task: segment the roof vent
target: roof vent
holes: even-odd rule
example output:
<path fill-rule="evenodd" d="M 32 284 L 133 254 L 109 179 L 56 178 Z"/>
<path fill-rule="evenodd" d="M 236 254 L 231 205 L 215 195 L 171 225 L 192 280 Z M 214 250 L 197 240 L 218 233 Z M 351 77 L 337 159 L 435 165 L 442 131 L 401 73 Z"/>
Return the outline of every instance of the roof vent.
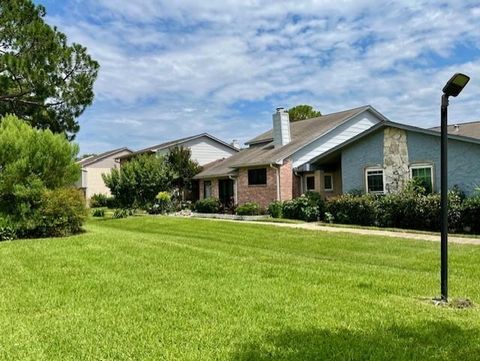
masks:
<path fill-rule="evenodd" d="M 452 127 L 454 127 L 454 131 L 457 132 L 459 131 L 460 127 L 460 125 L 456 124 Z"/>

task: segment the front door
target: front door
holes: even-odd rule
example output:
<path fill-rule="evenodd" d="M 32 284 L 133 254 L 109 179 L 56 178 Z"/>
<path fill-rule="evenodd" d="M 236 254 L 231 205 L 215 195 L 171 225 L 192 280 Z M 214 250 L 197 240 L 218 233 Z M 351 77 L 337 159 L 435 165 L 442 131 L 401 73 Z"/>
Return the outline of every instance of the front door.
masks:
<path fill-rule="evenodd" d="M 230 179 L 220 179 L 218 185 L 219 183 L 219 198 L 222 204 L 225 208 L 229 208 L 233 206 L 234 204 L 234 181 Z"/>

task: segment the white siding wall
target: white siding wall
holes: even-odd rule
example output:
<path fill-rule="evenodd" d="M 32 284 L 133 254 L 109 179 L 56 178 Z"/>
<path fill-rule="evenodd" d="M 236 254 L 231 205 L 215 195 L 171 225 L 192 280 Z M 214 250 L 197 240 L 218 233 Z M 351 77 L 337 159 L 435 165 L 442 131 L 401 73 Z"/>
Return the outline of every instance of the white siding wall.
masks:
<path fill-rule="evenodd" d="M 370 128 L 381 121 L 381 120 L 371 113 L 367 111 L 365 111 L 313 142 L 293 154 L 292 159 L 294 169 L 308 162 L 312 159 L 324 153 L 348 140 L 357 135 Z"/>
<path fill-rule="evenodd" d="M 201 137 L 184 143 L 180 144 L 182 146 L 191 149 L 192 155 L 192 159 L 197 161 L 200 165 L 204 165 L 211 162 L 224 158 L 227 158 L 236 153 L 236 151 L 207 137 Z M 169 150 L 161 150 L 156 153 L 162 155 L 166 154 Z"/>
<path fill-rule="evenodd" d="M 89 199 L 95 194 L 100 194 L 111 195 L 110 190 L 106 186 L 102 178 L 102 174 L 108 174 L 111 172 L 111 168 L 95 168 L 91 167 L 93 168 L 88 168 L 86 175 L 86 198 Z"/>
<path fill-rule="evenodd" d="M 109 174 L 113 168 L 118 168 L 120 167 L 119 163 L 115 162 L 115 158 L 131 153 L 128 151 L 122 151 L 111 156 L 103 159 L 97 162 L 82 168 L 82 187 L 86 189 L 86 198 L 90 199 L 93 194 L 101 194 L 110 195 L 110 191 L 105 185 L 101 174 Z"/>

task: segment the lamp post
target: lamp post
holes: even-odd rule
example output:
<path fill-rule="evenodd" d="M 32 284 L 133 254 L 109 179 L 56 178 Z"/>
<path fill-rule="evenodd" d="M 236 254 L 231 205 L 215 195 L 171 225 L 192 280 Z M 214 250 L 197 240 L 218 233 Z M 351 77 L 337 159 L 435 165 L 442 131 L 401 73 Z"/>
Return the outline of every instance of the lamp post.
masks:
<path fill-rule="evenodd" d="M 441 299 L 446 302 L 448 299 L 448 169 L 447 158 L 448 136 L 448 114 L 449 96 L 456 97 L 468 83 L 470 79 L 467 75 L 456 72 L 446 84 L 443 89 L 443 94 L 441 100 Z"/>

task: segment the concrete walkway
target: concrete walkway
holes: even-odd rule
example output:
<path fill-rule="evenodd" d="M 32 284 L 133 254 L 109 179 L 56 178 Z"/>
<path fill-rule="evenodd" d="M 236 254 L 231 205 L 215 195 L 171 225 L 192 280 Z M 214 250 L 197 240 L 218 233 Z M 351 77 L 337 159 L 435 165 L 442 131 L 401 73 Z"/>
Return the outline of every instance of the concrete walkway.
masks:
<path fill-rule="evenodd" d="M 220 221 L 243 223 L 258 224 L 281 227 L 290 228 L 302 229 L 314 231 L 318 231 L 342 233 L 348 233 L 366 235 L 371 235 L 398 238 L 402 238 L 426 241 L 439 242 L 440 240 L 440 234 L 436 235 L 397 231 L 379 230 L 375 230 L 363 228 L 338 227 L 332 226 L 322 225 L 315 223 L 301 223 L 297 224 L 255 221 L 240 221 L 232 220 L 214 219 Z M 465 244 L 480 245 L 480 238 L 473 238 L 461 237 L 450 235 L 449 238 L 449 243 Z"/>

